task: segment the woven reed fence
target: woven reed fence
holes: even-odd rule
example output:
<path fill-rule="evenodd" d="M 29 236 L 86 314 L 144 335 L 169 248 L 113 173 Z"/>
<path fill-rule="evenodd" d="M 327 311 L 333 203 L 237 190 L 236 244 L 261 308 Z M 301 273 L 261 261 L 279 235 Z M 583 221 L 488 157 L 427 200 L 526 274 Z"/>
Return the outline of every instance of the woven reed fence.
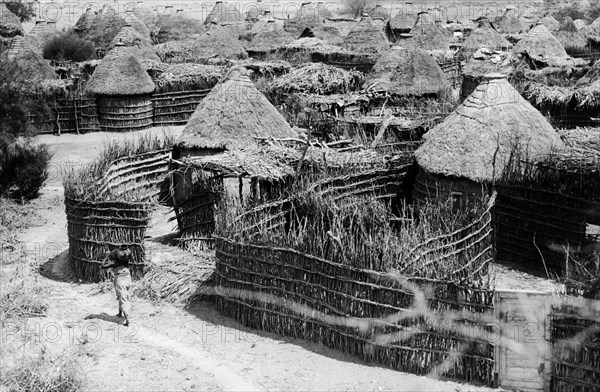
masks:
<path fill-rule="evenodd" d="M 224 238 L 216 238 L 216 274 L 217 292 L 216 305 L 219 311 L 249 327 L 316 342 L 358 357 L 366 361 L 385 365 L 397 370 L 420 374 L 427 374 L 438 371 L 443 377 L 488 385 L 493 385 L 494 346 L 485 341 L 474 340 L 435 324 L 424 325 L 423 318 L 414 310 L 415 295 L 397 280 L 376 271 L 350 267 L 288 249 L 237 243 Z M 409 281 L 429 293 L 426 300 L 427 311 L 439 316 L 446 312 L 462 312 L 464 330 L 471 326 L 486 329 L 477 315 L 491 315 L 493 307 L 493 292 L 458 286 L 452 283 L 430 281 L 414 279 Z M 451 360 L 453 350 L 457 350 L 462 353 Z M 370 323 L 367 329 L 359 327 L 364 322 Z M 395 334 L 397 339 L 384 339 Z M 399 320 L 393 317 L 399 314 L 403 316 Z"/>
<path fill-rule="evenodd" d="M 163 93 L 157 93 L 153 94 L 152 99 L 154 107 L 153 118 L 153 123 L 155 126 L 168 125 L 185 125 L 196 109 L 198 105 L 210 91 L 210 89 L 206 90 L 196 90 L 182 91 Z"/>
<path fill-rule="evenodd" d="M 108 279 L 110 273 L 100 269 L 101 263 L 107 251 L 112 250 L 123 244 L 128 245 L 132 251 L 131 271 L 133 279 L 142 278 L 144 271 L 145 257 L 144 238 L 154 205 L 157 200 L 160 190 L 159 184 L 168 171 L 169 150 L 160 150 L 118 159 L 113 163 L 102 180 L 98 191 L 103 201 L 90 201 L 65 198 L 71 268 L 79 279 L 96 282 Z M 118 201 L 126 192 L 136 192 L 140 195 L 139 201 L 133 202 Z"/>
<path fill-rule="evenodd" d="M 446 76 L 448 80 L 453 88 L 458 88 L 462 86 L 462 69 L 461 62 L 456 59 L 453 60 L 439 63 L 440 67 Z"/>
<path fill-rule="evenodd" d="M 548 245 L 555 244 L 560 246 L 568 244 L 571 248 L 577 248 L 584 241 L 586 230 L 585 201 L 554 192 L 522 186 L 512 185 L 501 185 L 497 187 L 498 193 L 494 214 L 497 252 L 497 259 L 513 260 L 519 263 L 522 267 L 535 270 L 551 269 L 560 272 L 565 264 L 565 253 L 551 250 Z"/>
<path fill-rule="evenodd" d="M 96 102 L 95 98 L 75 98 L 71 99 L 56 100 L 56 122 L 59 133 L 70 133 L 91 132 L 100 130 Z"/>
<path fill-rule="evenodd" d="M 550 317 L 550 341 L 552 346 L 550 392 L 591 392 L 600 390 L 600 313 L 571 306 L 562 306 L 558 308 L 553 308 Z"/>

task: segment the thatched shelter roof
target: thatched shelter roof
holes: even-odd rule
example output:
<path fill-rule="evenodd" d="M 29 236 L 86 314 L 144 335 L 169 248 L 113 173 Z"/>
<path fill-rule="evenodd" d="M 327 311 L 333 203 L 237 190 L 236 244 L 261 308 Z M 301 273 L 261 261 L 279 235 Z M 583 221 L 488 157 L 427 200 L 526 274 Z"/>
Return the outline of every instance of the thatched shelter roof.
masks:
<path fill-rule="evenodd" d="M 265 53 L 270 52 L 291 43 L 295 39 L 289 33 L 285 31 L 281 25 L 276 24 L 274 20 L 271 20 L 260 30 L 253 35 L 249 41 L 245 40 L 242 40 L 242 46 L 249 52 L 260 52 Z"/>
<path fill-rule="evenodd" d="M 120 42 L 118 42 L 113 45 L 110 50 L 106 53 L 105 58 L 108 56 L 117 56 L 132 55 L 142 62 L 142 64 L 146 66 L 151 63 L 161 63 L 161 60 L 157 54 L 154 48 L 148 44 L 140 43 L 127 45 Z"/>
<path fill-rule="evenodd" d="M 51 79 L 58 79 L 58 76 L 54 70 L 47 61 L 43 59 L 41 55 L 31 50 L 24 41 L 23 36 L 15 36 L 12 40 L 19 40 L 24 44 L 20 50 L 16 51 L 10 49 L 0 55 L 3 60 L 11 62 L 15 66 L 18 71 L 18 76 L 21 80 L 29 83 L 36 84 L 42 80 Z"/>
<path fill-rule="evenodd" d="M 600 43 L 600 17 L 596 19 L 591 23 L 581 28 L 581 33 L 587 38 L 592 41 L 596 43 Z"/>
<path fill-rule="evenodd" d="M 25 35 L 25 38 L 31 48 L 35 51 L 41 54 L 43 53 L 44 46 L 52 39 L 57 35 L 60 34 L 56 27 L 56 23 L 47 23 L 46 21 L 38 20 L 31 31 Z"/>
<path fill-rule="evenodd" d="M 558 134 L 540 113 L 511 86 L 503 74 L 488 74 L 471 95 L 451 114 L 442 122 L 424 135 L 424 144 L 414 153 L 418 164 L 428 172 L 446 176 L 464 178 L 477 182 L 491 182 L 500 178 L 508 164 L 513 153 L 518 151 L 522 157 L 534 161 L 539 161 L 555 150 L 564 146 Z"/>
<path fill-rule="evenodd" d="M 8 9 L 4 3 L 0 3 L 0 36 L 3 37 L 9 38 L 13 37 L 17 35 L 23 35 L 24 31 L 19 18 L 13 13 Z"/>
<path fill-rule="evenodd" d="M 446 76 L 434 58 L 422 50 L 414 48 L 406 49 L 399 46 L 395 46 L 379 58 L 367 77 L 363 87 L 368 91 L 383 93 L 399 96 L 420 96 L 438 93 L 445 88 L 449 87 Z"/>
<path fill-rule="evenodd" d="M 393 32 L 394 34 L 405 33 L 409 33 L 412 29 L 416 23 L 418 17 L 416 13 L 408 12 L 404 10 L 400 10 L 389 22 L 389 27 Z"/>
<path fill-rule="evenodd" d="M 22 52 L 26 50 L 32 50 L 32 49 L 26 39 L 22 35 L 17 35 L 10 39 L 8 46 L 8 48 L 6 52 L 9 57 L 15 56 Z"/>
<path fill-rule="evenodd" d="M 240 67 L 232 67 L 227 74 L 211 91 L 201 102 L 185 127 L 182 134 L 177 143 L 178 147 L 184 149 L 212 149 L 229 150 L 257 144 L 255 137 L 273 137 L 280 138 L 297 137 L 297 135 L 279 112 L 254 85 L 247 75 L 248 71 Z"/>
<path fill-rule="evenodd" d="M 580 32 L 576 26 L 571 18 L 567 16 L 563 21 L 558 31 L 553 34 L 557 39 L 565 48 L 569 47 L 574 48 L 582 48 L 587 46 L 588 42 L 587 38 Z"/>
<path fill-rule="evenodd" d="M 203 34 L 206 30 L 203 24 L 198 20 L 188 16 L 184 13 L 167 14 L 163 14 L 159 15 L 156 24 L 157 33 L 155 34 L 155 38 L 158 43 L 188 39 L 192 38 L 195 35 Z"/>
<path fill-rule="evenodd" d="M 248 32 L 250 27 L 252 27 L 250 22 L 232 22 L 228 23 L 220 23 L 221 27 L 233 38 L 237 40 L 245 36 Z"/>
<path fill-rule="evenodd" d="M 589 86 L 600 83 L 600 61 L 596 61 L 584 76 L 579 79 L 576 84 L 576 87 L 580 87 Z"/>
<path fill-rule="evenodd" d="M 539 23 L 527 33 L 525 37 L 518 42 L 513 49 L 513 53 L 518 54 L 524 54 L 533 60 L 541 62 L 547 62 L 552 59 L 569 57 L 562 45 L 548 30 L 543 24 Z"/>
<path fill-rule="evenodd" d="M 299 38 L 317 38 L 329 44 L 334 45 L 342 45 L 344 41 L 344 38 L 338 29 L 332 26 L 324 25 L 320 25 L 312 27 L 306 27 L 304 31 L 300 34 Z"/>
<path fill-rule="evenodd" d="M 382 30 L 374 25 L 371 19 L 368 15 L 364 15 L 363 17 L 356 27 L 344 39 L 343 47 L 350 50 L 367 53 L 380 53 L 388 50 L 390 46 L 389 42 Z"/>
<path fill-rule="evenodd" d="M 244 18 L 238 10 L 236 3 L 229 3 L 221 1 L 217 1 L 215 5 L 211 11 L 207 16 L 204 22 L 205 25 L 209 25 L 213 22 L 224 23 L 239 22 L 243 22 Z"/>
<path fill-rule="evenodd" d="M 320 39 L 316 38 L 299 38 L 284 46 L 285 49 L 299 51 L 299 50 L 311 52 L 318 51 L 324 53 L 328 53 L 344 51 L 340 46 L 332 45 Z"/>
<path fill-rule="evenodd" d="M 296 93 L 325 95 L 338 93 L 342 94 L 351 92 L 359 89 L 364 79 L 364 75 L 358 71 L 348 71 L 338 67 L 321 63 L 308 63 L 276 79 L 269 85 L 268 89 L 271 93 L 280 94 Z"/>
<path fill-rule="evenodd" d="M 73 28 L 76 32 L 83 33 L 87 33 L 91 27 L 96 16 L 98 12 L 93 10 L 92 6 L 88 6 L 85 12 L 81 14 L 81 15 L 75 24 Z"/>
<path fill-rule="evenodd" d="M 133 10 L 134 15 L 142 22 L 146 25 L 149 30 L 152 31 L 156 28 L 157 22 L 158 22 L 159 14 L 151 8 L 138 2 Z"/>
<path fill-rule="evenodd" d="M 478 19 L 478 27 L 473 30 L 463 42 L 463 52 L 468 54 L 476 51 L 481 48 L 486 48 L 492 50 L 501 50 L 505 51 L 510 49 L 514 46 L 498 33 L 492 26 L 488 18 L 482 17 Z"/>
<path fill-rule="evenodd" d="M 241 59 L 249 57 L 247 53 L 238 40 L 231 37 L 218 23 L 212 23 L 208 28 L 206 32 L 197 38 L 192 38 L 175 41 L 171 41 L 154 46 L 157 53 L 164 61 L 170 59 L 178 59 L 174 62 L 186 62 L 205 61 L 210 58 Z"/>
<path fill-rule="evenodd" d="M 321 2 L 317 3 L 303 2 L 295 17 L 285 20 L 284 25 L 285 30 L 297 37 L 303 32 L 306 27 L 314 27 L 323 24 L 327 19 L 331 17 L 331 13 L 327 10 Z"/>
<path fill-rule="evenodd" d="M 148 28 L 132 13 L 120 14 L 111 7 L 106 4 L 96 16 L 87 31 L 82 31 L 84 38 L 88 39 L 97 47 L 106 49 L 114 38 L 126 24 L 130 23 L 135 30 L 143 37 L 147 37 L 148 41 L 150 37 Z"/>
<path fill-rule="evenodd" d="M 108 47 L 110 49 L 114 48 L 116 44 L 120 42 L 126 46 L 133 46 L 150 45 L 149 37 L 144 37 L 140 34 L 133 28 L 131 24 L 125 24 L 119 32 L 113 39 L 110 43 Z"/>
<path fill-rule="evenodd" d="M 560 26 L 561 25 L 559 21 L 555 19 L 552 15 L 546 15 L 546 16 L 539 20 L 538 23 L 542 23 L 551 33 L 553 33 L 559 30 Z"/>
<path fill-rule="evenodd" d="M 502 17 L 498 22 L 493 24 L 495 28 L 499 33 L 504 34 L 518 34 L 527 31 L 527 26 L 522 21 L 518 11 L 515 7 L 509 6 Z"/>
<path fill-rule="evenodd" d="M 122 96 L 146 94 L 152 93 L 156 86 L 138 59 L 131 55 L 123 55 L 121 56 L 109 56 L 105 57 L 95 70 L 87 84 L 86 89 L 89 93 L 97 95 L 118 96 Z"/>
<path fill-rule="evenodd" d="M 375 4 L 377 5 L 373 8 L 367 10 L 367 14 L 373 19 L 390 20 L 391 18 L 391 11 L 385 8 L 380 4 Z"/>
<path fill-rule="evenodd" d="M 435 50 L 446 51 L 450 49 L 450 44 L 447 32 L 437 26 L 428 12 L 419 12 L 415 26 L 411 29 L 410 33 L 412 37 L 404 41 L 402 45 L 427 50 Z"/>

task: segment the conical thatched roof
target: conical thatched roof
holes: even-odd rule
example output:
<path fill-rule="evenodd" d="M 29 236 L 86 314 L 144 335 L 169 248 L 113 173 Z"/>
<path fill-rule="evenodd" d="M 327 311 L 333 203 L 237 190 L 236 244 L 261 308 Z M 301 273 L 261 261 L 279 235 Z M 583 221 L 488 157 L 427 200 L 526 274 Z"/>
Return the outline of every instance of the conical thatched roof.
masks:
<path fill-rule="evenodd" d="M 125 25 L 121 31 L 113 40 L 109 46 L 109 51 L 107 54 L 127 53 L 132 55 L 139 60 L 148 60 L 160 63 L 161 61 L 153 47 L 136 32 L 130 25 Z"/>
<path fill-rule="evenodd" d="M 3 37 L 9 38 L 13 37 L 17 35 L 23 35 L 24 31 L 19 18 L 8 9 L 4 3 L 0 3 L 0 36 Z"/>
<path fill-rule="evenodd" d="M 47 23 L 46 21 L 38 20 L 31 31 L 27 34 L 26 34 L 25 38 L 31 48 L 38 53 L 42 54 L 44 46 L 60 32 L 56 28 L 56 23 Z"/>
<path fill-rule="evenodd" d="M 588 71 L 585 75 L 578 80 L 575 87 L 584 87 L 596 85 L 600 85 L 600 61 L 596 60 L 592 67 Z"/>
<path fill-rule="evenodd" d="M 497 31 L 502 34 L 516 34 L 527 31 L 527 27 L 522 21 L 517 9 L 509 6 L 500 20 L 496 23 L 494 23 L 494 26 Z"/>
<path fill-rule="evenodd" d="M 93 10 L 91 6 L 88 6 L 85 12 L 81 14 L 81 15 L 72 29 L 80 33 L 87 33 L 93 24 L 93 22 L 97 14 L 97 12 Z"/>
<path fill-rule="evenodd" d="M 122 96 L 146 94 L 152 93 L 155 88 L 155 84 L 143 67 L 139 60 L 132 55 L 125 55 L 123 56 L 109 56 L 105 57 L 95 70 L 87 84 L 86 89 L 89 93 L 97 95 L 118 96 Z"/>
<path fill-rule="evenodd" d="M 192 38 L 195 35 L 203 34 L 206 30 L 203 24 L 198 20 L 185 15 L 185 13 L 178 12 L 173 14 L 163 14 L 159 15 L 156 24 L 157 33 L 155 35 L 156 40 L 158 43 L 162 43 Z"/>
<path fill-rule="evenodd" d="M 239 22 L 243 22 L 244 18 L 238 10 L 235 3 L 229 3 L 221 1 L 217 1 L 215 5 L 211 11 L 206 18 L 204 24 L 208 25 L 213 22 L 224 23 Z"/>
<path fill-rule="evenodd" d="M 391 12 L 380 4 L 375 4 L 377 5 L 373 8 L 367 11 L 367 14 L 373 19 L 390 20 L 391 18 L 390 14 Z"/>
<path fill-rule="evenodd" d="M 417 20 L 417 14 L 404 10 L 400 10 L 389 22 L 389 27 L 394 34 L 409 33 L 415 25 Z"/>
<path fill-rule="evenodd" d="M 558 31 L 554 35 L 561 44 L 566 48 L 570 47 L 573 48 L 582 48 L 587 46 L 588 42 L 587 38 L 578 30 L 571 18 L 567 16 L 563 21 Z"/>
<path fill-rule="evenodd" d="M 306 27 L 315 27 L 323 24 L 325 20 L 331 17 L 331 13 L 325 8 L 323 3 L 304 2 L 294 17 L 286 20 L 284 24 L 284 29 L 294 36 L 298 36 L 303 32 Z"/>
<path fill-rule="evenodd" d="M 51 79 L 57 79 L 58 77 L 54 70 L 47 61 L 43 59 L 41 55 L 35 52 L 28 47 L 22 36 L 16 36 L 12 39 L 21 41 L 22 47 L 17 51 L 10 49 L 0 55 L 3 61 L 8 61 L 16 66 L 19 79 L 28 83 L 35 84 L 42 80 Z"/>
<path fill-rule="evenodd" d="M 281 25 L 276 24 L 274 20 L 271 20 L 258 31 L 252 36 L 250 41 L 241 41 L 247 52 L 257 52 L 266 53 L 282 47 L 294 41 L 294 37 L 285 31 Z"/>
<path fill-rule="evenodd" d="M 478 27 L 473 30 L 465 40 L 463 43 L 463 51 L 467 53 L 473 53 L 478 50 L 476 49 L 485 48 L 492 50 L 501 50 L 506 51 L 512 48 L 513 45 L 498 33 L 492 26 L 488 18 L 482 17 L 478 19 Z"/>
<path fill-rule="evenodd" d="M 590 40 L 596 43 L 600 43 L 600 17 L 596 19 L 591 23 L 585 26 L 580 30 L 583 35 Z"/>
<path fill-rule="evenodd" d="M 368 53 L 379 53 L 389 50 L 390 45 L 385 35 L 382 30 L 373 24 L 371 18 L 367 15 L 365 15 L 356 27 L 345 37 L 343 45 L 344 48 L 354 51 Z"/>
<path fill-rule="evenodd" d="M 208 28 L 206 32 L 197 38 L 193 38 L 175 41 L 171 41 L 161 44 L 155 46 L 156 53 L 163 59 L 176 58 L 183 62 L 205 61 L 210 58 L 216 57 L 228 59 L 241 59 L 249 57 L 247 53 L 238 40 L 230 36 L 221 26 L 216 23 L 212 23 Z"/>
<path fill-rule="evenodd" d="M 407 49 L 395 46 L 379 58 L 371 71 L 367 76 L 364 86 L 365 90 L 383 93 L 383 92 L 399 96 L 420 96 L 438 93 L 449 86 L 447 79 L 434 57 L 419 49 Z"/>
<path fill-rule="evenodd" d="M 131 12 L 120 14 L 111 7 L 106 4 L 96 16 L 87 32 L 83 32 L 85 38 L 93 42 L 96 47 L 106 49 L 117 34 L 121 31 L 122 27 L 129 23 L 143 37 L 150 39 L 149 29 Z"/>
<path fill-rule="evenodd" d="M 255 86 L 248 77 L 244 68 L 240 67 L 233 67 L 228 73 L 201 102 L 185 127 L 177 145 L 183 149 L 214 149 L 229 150 L 256 144 L 256 137 L 273 137 L 280 138 L 297 137 L 297 135 L 279 112 Z"/>
<path fill-rule="evenodd" d="M 437 26 L 428 12 L 420 12 L 415 25 L 409 33 L 413 36 L 402 43 L 404 45 L 425 50 L 431 50 L 448 51 L 450 48 L 450 44 L 447 32 Z"/>
<path fill-rule="evenodd" d="M 153 31 L 156 27 L 157 22 L 159 17 L 158 13 L 147 6 L 139 3 L 134 7 L 133 12 L 136 17 L 142 22 L 143 22 L 150 31 Z"/>
<path fill-rule="evenodd" d="M 447 176 L 465 178 L 477 182 L 489 182 L 499 179 L 506 167 L 513 152 L 516 147 L 522 156 L 533 161 L 539 160 L 557 148 L 562 148 L 563 144 L 558 134 L 540 113 L 515 90 L 502 74 L 488 74 L 471 95 L 451 114 L 442 122 L 424 135 L 424 144 L 416 151 L 415 156 L 420 167 L 431 173 Z"/>
<path fill-rule="evenodd" d="M 342 45 L 344 41 L 344 38 L 337 28 L 331 26 L 323 25 L 319 25 L 321 26 L 308 27 L 300 34 L 299 38 L 317 38 L 329 44 L 334 45 Z"/>
<path fill-rule="evenodd" d="M 32 50 L 32 49 L 26 39 L 22 35 L 17 35 L 12 38 L 9 43 L 7 53 L 8 57 L 13 57 L 19 54 L 24 51 L 28 50 Z"/>
<path fill-rule="evenodd" d="M 538 23 L 542 23 L 551 33 L 557 32 L 560 27 L 561 24 L 552 15 L 548 15 L 540 19 Z"/>
<path fill-rule="evenodd" d="M 525 54 L 535 61 L 546 62 L 552 59 L 569 57 L 562 45 L 548 30 L 543 24 L 539 23 L 527 33 L 525 37 L 518 42 L 513 49 L 513 53 L 518 54 Z"/>

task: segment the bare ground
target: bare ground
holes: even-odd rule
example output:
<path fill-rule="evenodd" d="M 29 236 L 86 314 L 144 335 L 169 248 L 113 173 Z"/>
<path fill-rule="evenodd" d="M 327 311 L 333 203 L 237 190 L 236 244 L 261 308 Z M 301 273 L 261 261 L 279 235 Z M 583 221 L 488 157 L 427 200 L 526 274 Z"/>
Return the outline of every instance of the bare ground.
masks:
<path fill-rule="evenodd" d="M 117 311 L 113 287 L 109 284 L 84 284 L 68 280 L 64 266 L 68 248 L 62 184 L 58 175 L 49 179 L 40 197 L 31 203 L 38 217 L 32 226 L 20 231 L 17 237 L 26 253 L 27 262 L 45 269 L 64 281 L 39 275 L 39 283 L 48 290 L 49 309 L 46 317 L 26 319 L 23 329 L 47 345 L 48 350 L 56 355 L 69 351 L 77 354 L 76 364 L 84 378 L 84 390 L 139 391 L 146 390 L 237 390 L 244 391 L 263 390 L 432 391 L 487 391 L 492 389 L 430 379 L 371 365 L 320 345 L 249 329 L 221 315 L 207 302 L 200 302 L 187 309 L 137 298 L 133 298 L 132 325 L 128 328 L 123 327 L 114 315 Z M 41 137 L 39 141 L 49 144 L 54 153 L 53 164 L 58 168 L 87 161 L 100 151 L 101 141 L 107 137 L 129 137 L 133 136 L 98 134 Z M 150 234 L 168 233 L 172 226 L 165 223 L 166 211 L 161 210 L 162 215 L 155 219 Z M 20 333 L 3 334 L 3 342 L 22 339 Z M 28 355 L 25 349 L 17 355 Z"/>

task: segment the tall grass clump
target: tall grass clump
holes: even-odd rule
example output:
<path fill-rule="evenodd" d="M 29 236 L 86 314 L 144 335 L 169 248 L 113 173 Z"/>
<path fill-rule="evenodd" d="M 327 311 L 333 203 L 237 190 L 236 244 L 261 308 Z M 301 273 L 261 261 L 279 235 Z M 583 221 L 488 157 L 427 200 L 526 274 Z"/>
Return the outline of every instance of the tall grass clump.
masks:
<path fill-rule="evenodd" d="M 217 235 L 241 242 L 273 247 L 289 248 L 321 258 L 351 266 L 385 272 L 397 272 L 409 276 L 466 283 L 487 284 L 487 261 L 474 257 L 482 250 L 472 251 L 466 249 L 452 248 L 454 242 L 460 242 L 460 237 L 469 233 L 460 231 L 480 219 L 483 226 L 487 205 L 483 199 L 462 211 L 454 211 L 451 201 L 437 200 L 421 206 L 418 210 L 404 204 L 395 215 L 389 201 L 368 193 L 358 196 L 342 196 L 314 187 L 315 183 L 323 183 L 323 178 L 318 179 L 311 175 L 296 182 L 288 197 L 270 205 L 246 211 L 226 203 L 219 209 Z M 438 256 L 447 253 L 449 248 L 457 251 L 442 258 Z M 487 238 L 481 242 L 491 248 L 491 239 Z M 447 246 L 445 252 L 434 247 Z M 429 241 L 432 245 L 431 250 L 425 245 Z M 430 252 L 430 257 L 419 257 Z"/>
<path fill-rule="evenodd" d="M 65 197 L 75 200 L 98 201 L 105 201 L 117 196 L 105 192 L 106 186 L 105 177 L 111 166 L 120 159 L 159 150 L 170 149 L 174 144 L 174 135 L 165 133 L 161 136 L 153 134 L 142 135 L 136 139 L 112 141 L 105 144 L 100 156 L 90 163 L 77 169 L 72 168 L 63 174 L 63 184 L 65 191 Z M 141 190 L 118 194 L 118 201 L 137 201 L 145 196 L 146 190 Z"/>

